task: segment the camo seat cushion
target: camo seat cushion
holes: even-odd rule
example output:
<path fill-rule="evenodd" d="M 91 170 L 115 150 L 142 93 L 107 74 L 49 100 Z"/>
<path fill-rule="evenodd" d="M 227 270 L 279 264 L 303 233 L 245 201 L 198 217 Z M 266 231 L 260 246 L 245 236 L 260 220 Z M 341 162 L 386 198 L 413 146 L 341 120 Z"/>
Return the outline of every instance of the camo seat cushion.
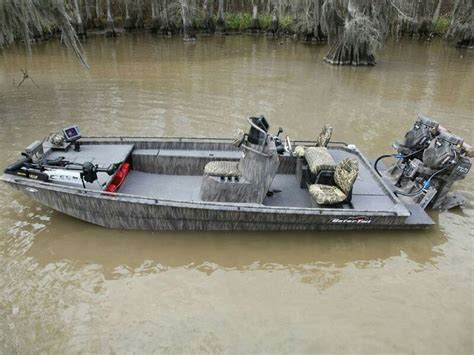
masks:
<path fill-rule="evenodd" d="M 227 161 L 214 161 L 207 163 L 204 169 L 204 174 L 210 176 L 215 176 L 236 177 L 240 177 L 241 173 L 238 167 L 239 162 Z"/>
<path fill-rule="evenodd" d="M 340 203 L 344 201 L 348 196 L 336 186 L 325 185 L 321 184 L 314 184 L 309 186 L 309 192 L 311 196 L 318 205 L 327 205 Z"/>
<path fill-rule="evenodd" d="M 336 163 L 330 154 L 327 148 L 323 147 L 310 147 L 305 150 L 304 156 L 308 164 L 310 170 L 313 174 L 317 175 L 319 172 L 324 170 L 329 171 L 334 171 L 336 167 Z"/>
<path fill-rule="evenodd" d="M 326 147 L 330 141 L 330 140 L 332 136 L 333 129 L 331 126 L 327 125 L 325 125 L 322 130 L 322 131 L 316 140 L 316 146 L 319 147 Z"/>
<path fill-rule="evenodd" d="M 352 158 L 346 158 L 339 163 L 334 173 L 334 180 L 337 186 L 346 194 L 351 190 L 356 179 L 358 175 L 359 171 L 358 161 Z"/>
<path fill-rule="evenodd" d="M 309 185 L 309 193 L 318 205 L 328 205 L 340 203 L 346 200 L 358 175 L 359 169 L 357 160 L 350 158 L 346 158 L 339 163 L 336 168 L 334 174 L 334 181 L 336 186 L 317 184 Z"/>

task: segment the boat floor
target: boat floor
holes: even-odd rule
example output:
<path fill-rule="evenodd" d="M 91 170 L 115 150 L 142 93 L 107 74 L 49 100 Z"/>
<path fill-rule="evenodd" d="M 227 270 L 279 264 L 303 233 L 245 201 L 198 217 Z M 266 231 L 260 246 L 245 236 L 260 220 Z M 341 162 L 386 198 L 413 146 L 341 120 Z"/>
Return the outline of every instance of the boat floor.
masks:
<path fill-rule="evenodd" d="M 119 192 L 126 194 L 167 200 L 188 201 L 200 201 L 200 191 L 202 176 L 198 175 L 170 175 L 144 172 L 137 170 L 131 170 Z M 364 211 L 388 211 L 393 209 L 395 204 L 392 198 L 384 191 L 374 175 L 356 154 L 340 149 L 330 149 L 330 153 L 333 157 L 336 163 L 349 156 L 359 160 L 359 174 L 354 186 L 351 204 L 345 204 L 342 208 Z M 67 160 L 77 163 L 83 163 L 88 160 L 105 168 L 110 164 L 125 161 L 132 152 L 134 148 L 133 144 L 91 144 L 81 146 L 81 152 L 76 152 L 71 149 L 67 151 L 51 151 L 48 157 L 52 159 L 62 156 Z M 313 207 L 312 200 L 307 189 L 301 189 L 294 174 L 277 174 L 270 189 L 279 191 L 264 200 L 263 205 L 285 207 L 302 207 L 309 208 Z M 237 160 L 241 153 L 237 151 L 167 149 L 151 149 L 145 150 L 141 149 L 141 153 L 149 151 L 152 156 L 159 154 L 170 156 L 190 156 L 195 157 L 212 155 L 221 159 L 232 160 Z M 104 173 L 99 173 L 99 184 L 87 184 L 87 188 L 102 189 L 109 177 Z"/>
<path fill-rule="evenodd" d="M 202 180 L 202 176 L 177 175 L 166 175 L 143 172 L 132 170 L 127 177 L 119 192 L 131 195 L 151 197 L 159 199 L 185 201 L 200 201 L 200 189 Z M 265 198 L 263 205 L 285 207 L 304 207 L 309 208 L 313 207 L 311 198 L 307 189 L 301 189 L 295 175 L 285 174 L 277 174 L 270 189 L 273 190 L 279 190 L 273 196 Z M 352 203 L 341 206 L 344 208 L 360 210 L 383 211 L 390 210 L 393 206 L 393 201 L 381 191 L 378 195 L 372 185 L 372 189 L 367 189 L 362 179 L 354 189 Z"/>

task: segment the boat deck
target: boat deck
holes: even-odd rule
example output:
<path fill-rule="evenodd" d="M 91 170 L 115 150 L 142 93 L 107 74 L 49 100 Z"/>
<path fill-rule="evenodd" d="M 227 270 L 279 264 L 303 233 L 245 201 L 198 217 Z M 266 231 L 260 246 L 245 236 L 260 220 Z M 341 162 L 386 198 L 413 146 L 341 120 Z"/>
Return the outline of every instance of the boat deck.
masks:
<path fill-rule="evenodd" d="M 90 161 L 102 167 L 106 167 L 111 164 L 125 161 L 131 154 L 137 170 L 131 170 L 119 192 L 125 194 L 148 197 L 152 197 L 157 199 L 183 201 L 200 201 L 200 191 L 202 176 L 196 172 L 201 172 L 207 161 L 223 159 L 237 161 L 241 155 L 240 151 L 185 149 L 135 149 L 133 144 L 87 144 L 81 146 L 81 152 L 76 152 L 71 149 L 67 151 L 50 151 L 48 158 L 53 159 L 61 156 L 72 162 L 79 163 Z M 359 154 L 346 149 L 330 148 L 329 150 L 336 163 L 349 156 L 359 160 L 359 174 L 354 186 L 351 204 L 344 204 L 341 208 L 365 211 L 388 211 L 394 208 L 395 202 L 388 192 L 384 189 L 372 170 L 362 159 Z M 268 206 L 313 208 L 312 200 L 307 189 L 301 189 L 294 173 L 283 173 L 279 172 L 275 177 L 271 189 L 275 194 L 266 198 L 263 203 Z M 88 184 L 87 188 L 98 189 L 103 188 L 110 177 L 100 172 L 99 177 L 99 184 Z M 176 169 L 178 174 L 171 174 L 167 171 L 171 168 Z M 192 164 L 196 165 L 190 171 L 186 171 Z M 152 168 L 152 172 L 145 170 Z M 184 169 L 179 169 L 181 164 Z"/>
<path fill-rule="evenodd" d="M 168 175 L 149 173 L 131 170 L 124 184 L 120 189 L 120 193 L 139 196 L 153 197 L 157 199 L 187 201 L 200 201 L 200 191 L 202 176 L 178 175 Z M 271 197 L 267 197 L 263 203 L 265 205 L 283 207 L 302 207 L 309 208 L 313 207 L 311 198 L 307 189 L 301 189 L 295 175 L 285 174 L 277 174 L 270 189 L 277 190 Z M 394 205 L 390 198 L 381 191 L 378 193 L 375 189 L 365 185 L 369 183 L 369 179 L 363 179 L 363 175 L 354 187 L 353 195 L 351 204 L 347 204 L 341 207 L 348 209 L 352 209 L 378 211 L 385 211 L 391 209 Z"/>

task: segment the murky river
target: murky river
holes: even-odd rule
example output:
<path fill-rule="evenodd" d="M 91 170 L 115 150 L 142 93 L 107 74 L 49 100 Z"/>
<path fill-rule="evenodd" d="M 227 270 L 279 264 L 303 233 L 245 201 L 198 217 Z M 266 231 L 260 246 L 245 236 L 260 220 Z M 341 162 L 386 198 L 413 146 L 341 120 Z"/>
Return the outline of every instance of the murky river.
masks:
<path fill-rule="evenodd" d="M 224 352 L 354 352 L 472 353 L 474 328 L 473 294 L 474 288 L 473 272 L 474 172 L 456 187 L 467 195 L 469 204 L 461 210 L 432 215 L 439 225 L 427 231 L 332 233 L 160 233 L 108 230 L 70 218 L 31 201 L 1 184 L 0 188 L 0 353 L 62 352 L 167 352 L 171 353 Z M 83 45 L 91 70 L 83 70 L 71 54 L 54 41 L 35 46 L 29 60 L 21 47 L 3 51 L 0 60 L 0 167 L 4 167 L 29 143 L 71 123 L 79 124 L 85 135 L 196 136 L 230 136 L 234 128 L 245 127 L 245 117 L 264 112 L 275 130 L 281 125 L 292 138 L 313 139 L 324 123 L 330 122 L 335 130 L 334 139 L 355 143 L 370 157 L 391 151 L 391 142 L 402 137 L 418 114 L 430 115 L 474 144 L 474 53 L 456 50 L 439 41 L 388 43 L 374 68 L 336 68 L 321 62 L 327 47 L 245 36 L 200 38 L 196 43 L 184 43 L 178 38 L 157 38 L 138 34 L 115 39 L 91 38 Z M 26 68 L 38 87 L 29 79 L 16 89 L 22 78 L 20 68 Z"/>

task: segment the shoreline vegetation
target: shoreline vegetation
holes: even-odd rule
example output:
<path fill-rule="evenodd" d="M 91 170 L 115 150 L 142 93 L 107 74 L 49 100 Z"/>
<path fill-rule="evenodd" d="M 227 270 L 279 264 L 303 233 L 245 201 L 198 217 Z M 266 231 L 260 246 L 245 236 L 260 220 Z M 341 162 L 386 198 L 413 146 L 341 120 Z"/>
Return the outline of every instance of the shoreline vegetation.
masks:
<path fill-rule="evenodd" d="M 17 41 L 24 41 L 29 52 L 30 42 L 47 40 L 56 37 L 73 50 L 82 64 L 87 67 L 86 60 L 83 55 L 80 41 L 91 35 L 117 36 L 120 32 L 145 31 L 165 35 L 181 35 L 185 41 L 195 41 L 197 34 L 213 34 L 224 35 L 240 33 L 262 33 L 274 37 L 289 37 L 310 42 L 330 44 L 324 61 L 336 65 L 376 65 L 375 57 L 387 38 L 414 37 L 429 40 L 435 36 L 441 36 L 458 47 L 474 48 L 473 0 L 426 0 L 420 1 L 398 0 L 188 0 L 0 0 L 0 47 L 6 47 Z"/>

